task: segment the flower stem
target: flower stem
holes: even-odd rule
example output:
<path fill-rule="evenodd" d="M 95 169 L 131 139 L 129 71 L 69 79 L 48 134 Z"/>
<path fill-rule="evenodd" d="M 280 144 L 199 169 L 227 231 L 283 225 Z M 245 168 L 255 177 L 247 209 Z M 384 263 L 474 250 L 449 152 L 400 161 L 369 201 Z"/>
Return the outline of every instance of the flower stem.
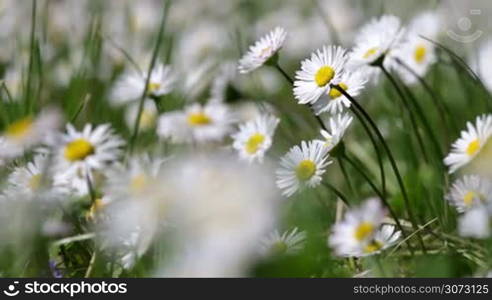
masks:
<path fill-rule="evenodd" d="M 156 43 L 153 52 L 150 65 L 146 77 L 144 89 L 141 96 L 139 103 L 136 120 L 134 124 L 133 134 L 132 134 L 129 145 L 129 153 L 131 154 L 133 151 L 135 142 L 138 135 L 140 122 L 144 104 L 147 95 L 151 74 L 154 68 L 162 41 L 166 21 L 171 1 L 169 0 L 164 2 L 163 8 L 163 12 L 158 34 Z"/>
<path fill-rule="evenodd" d="M 384 66 L 383 64 L 378 64 L 379 67 L 383 72 L 392 85 L 395 89 L 405 108 L 407 110 L 412 127 L 413 130 L 418 143 L 424 158 L 427 163 L 429 163 L 428 156 L 421 136 L 418 128 L 417 123 L 413 114 L 410 106 L 403 92 L 396 81 L 393 77 Z"/>
<path fill-rule="evenodd" d="M 347 200 L 347 199 L 342 192 L 341 192 L 335 187 L 329 183 L 325 182 L 323 182 L 323 186 L 324 185 L 329 189 L 339 198 L 343 201 L 345 205 L 350 206 L 348 201 Z"/>
<path fill-rule="evenodd" d="M 275 65 L 275 67 L 283 76 L 293 87 L 294 83 L 294 82 L 292 78 L 283 70 L 277 62 Z M 317 120 L 320 126 L 323 130 L 328 131 L 328 130 L 325 125 L 321 118 L 317 115 L 314 112 L 312 105 L 309 105 L 312 110 L 313 110 L 313 114 Z"/>
<path fill-rule="evenodd" d="M 28 76 L 27 78 L 25 99 L 26 103 L 26 112 L 28 113 L 32 112 L 32 103 L 33 103 L 31 98 L 32 80 L 34 64 L 35 39 L 36 23 L 37 0 L 32 1 L 31 21 L 30 44 L 30 49 L 28 69 Z"/>
<path fill-rule="evenodd" d="M 411 208 L 409 198 L 396 162 L 383 136 L 375 123 L 369 115 L 357 101 L 343 89 L 337 85 L 331 85 L 336 89 L 348 99 L 351 103 L 364 117 L 367 120 L 379 139 L 387 155 L 390 162 L 391 167 L 394 173 L 401 191 L 405 206 L 407 210 L 413 228 L 416 232 L 418 229 L 417 224 Z M 426 251 L 425 248 L 422 237 L 421 237 L 420 233 L 416 233 L 421 247 L 424 252 Z"/>

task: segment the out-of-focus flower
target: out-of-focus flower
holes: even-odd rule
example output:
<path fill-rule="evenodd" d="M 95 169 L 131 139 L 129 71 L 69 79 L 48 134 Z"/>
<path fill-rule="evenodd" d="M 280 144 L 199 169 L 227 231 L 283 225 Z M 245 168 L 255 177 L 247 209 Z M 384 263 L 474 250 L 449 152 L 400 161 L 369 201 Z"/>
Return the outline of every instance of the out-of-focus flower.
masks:
<path fill-rule="evenodd" d="M 289 231 L 286 231 L 281 234 L 276 230 L 272 232 L 262 239 L 260 243 L 260 253 L 266 256 L 271 255 L 295 254 L 299 252 L 303 249 L 305 243 L 306 237 L 306 232 L 302 231 L 299 231 L 297 227 Z"/>
<path fill-rule="evenodd" d="M 395 56 L 415 72 L 418 76 L 423 77 L 431 65 L 436 62 L 435 46 L 429 41 L 424 39 L 423 37 L 433 40 L 435 40 L 441 27 L 439 17 L 436 13 L 430 12 L 424 12 L 415 17 L 410 23 L 405 41 L 400 48 L 395 51 Z M 401 77 L 406 84 L 413 84 L 418 82 L 418 78 L 404 67 L 399 65 L 397 69 Z"/>
<path fill-rule="evenodd" d="M 281 27 L 277 27 L 267 35 L 263 37 L 252 46 L 250 46 L 249 51 L 241 58 L 239 62 L 238 69 L 240 73 L 248 73 L 260 67 L 266 63 L 271 59 L 275 59 L 275 56 L 282 47 L 288 33 Z"/>
<path fill-rule="evenodd" d="M 232 128 L 232 124 L 234 120 L 228 108 L 225 104 L 216 103 L 208 104 L 203 106 L 196 103 L 185 108 L 184 111 L 178 111 L 168 112 L 161 115 L 158 122 L 158 134 L 163 138 L 169 138 L 174 142 L 178 143 L 185 142 L 204 142 L 219 141 L 230 132 Z"/>
<path fill-rule="evenodd" d="M 490 235 L 490 218 L 486 207 L 482 205 L 477 205 L 469 210 L 459 217 L 458 222 L 458 230 L 460 235 L 465 237 L 469 237 L 481 239 L 488 238 Z"/>
<path fill-rule="evenodd" d="M 255 119 L 239 126 L 239 132 L 232 135 L 233 140 L 233 148 L 237 150 L 239 153 L 240 158 L 253 162 L 256 158 L 260 162 L 262 162 L 266 151 L 271 147 L 273 136 L 276 128 L 280 120 L 272 115 L 264 114 L 266 115 L 261 115 Z"/>
<path fill-rule="evenodd" d="M 374 82 L 377 81 L 380 69 L 374 64 L 383 63 L 386 68 L 391 68 L 395 65 L 390 56 L 394 54 L 394 50 L 399 48 L 403 42 L 405 30 L 402 26 L 400 21 L 397 17 L 390 15 L 383 15 L 382 17 L 373 19 L 361 28 L 355 38 L 355 45 L 350 54 L 350 61 L 349 66 L 353 68 L 362 68 L 363 71 L 367 72 L 368 78 Z"/>
<path fill-rule="evenodd" d="M 158 116 L 158 111 L 156 106 L 153 100 L 147 99 L 144 101 L 143 108 L 141 114 L 139 128 L 144 131 L 154 128 L 156 124 Z M 139 108 L 139 104 L 140 103 L 136 102 L 129 105 L 126 109 L 125 116 L 125 120 L 127 124 L 128 128 L 133 130 L 137 117 Z"/>
<path fill-rule="evenodd" d="M 492 202 L 492 185 L 490 181 L 477 175 L 466 175 L 454 182 L 446 198 L 450 203 L 451 205 L 455 206 L 458 212 L 464 212 L 475 206 Z"/>
<path fill-rule="evenodd" d="M 147 75 L 137 71 L 128 71 L 117 81 L 111 95 L 112 104 L 119 105 L 138 100 L 142 95 L 145 88 L 146 78 Z M 176 78 L 170 66 L 162 64 L 157 64 L 152 71 L 147 88 L 147 95 L 157 97 L 170 93 L 174 86 Z"/>
<path fill-rule="evenodd" d="M 172 203 L 169 209 L 170 221 L 176 240 L 169 242 L 176 247 L 168 263 L 157 272 L 157 276 L 184 277 L 215 277 L 244 276 L 255 259 L 259 259 L 258 246 L 261 239 L 272 230 L 276 222 L 279 199 L 270 170 L 266 165 L 249 165 L 226 153 L 217 153 L 213 155 L 201 155 L 177 159 L 167 164 L 162 173 Z"/>
<path fill-rule="evenodd" d="M 314 188 L 320 184 L 327 165 L 332 163 L 328 160 L 329 156 L 326 147 L 318 141 L 310 141 L 308 142 L 302 141 L 300 147 L 297 145 L 290 149 L 288 153 L 282 157 L 280 164 L 282 166 L 276 171 L 277 177 L 277 186 L 282 190 L 284 195 L 289 197 L 299 190 L 307 187 Z"/>
<path fill-rule="evenodd" d="M 313 106 L 317 115 L 326 112 L 333 114 L 340 113 L 346 108 L 350 108 L 351 103 L 340 91 L 335 88 L 331 88 L 327 90 L 326 95 L 321 96 L 318 100 Z M 367 77 L 365 73 L 361 71 L 357 71 L 351 72 L 345 71 L 341 76 L 338 86 L 347 92 L 350 96 L 355 97 L 359 95 L 364 88 L 367 81 Z"/>
<path fill-rule="evenodd" d="M 324 140 L 319 141 L 326 146 L 326 151 L 330 151 L 337 146 L 342 139 L 346 131 L 350 125 L 353 119 L 354 118 L 347 113 L 343 114 L 339 114 L 330 118 L 329 123 L 330 132 L 323 130 L 320 131 L 324 139 Z"/>
<path fill-rule="evenodd" d="M 29 150 L 33 147 L 48 141 L 54 134 L 60 124 L 61 116 L 57 110 L 47 109 L 41 112 L 37 117 L 27 116 L 16 120 L 8 125 L 0 136 L 0 148 L 0 157 L 7 158 L 13 158 L 20 155 Z"/>
<path fill-rule="evenodd" d="M 294 83 L 294 95 L 300 104 L 313 104 L 324 94 L 330 89 L 330 84 L 339 84 L 342 77 L 344 67 L 347 60 L 346 50 L 341 47 L 335 46 L 324 47 L 311 54 L 311 57 L 301 62 L 301 69 L 296 72 L 296 79 Z"/>
<path fill-rule="evenodd" d="M 55 178 L 62 182 L 66 182 L 77 188 L 78 185 L 86 183 L 87 177 L 92 178 L 92 170 L 100 170 L 108 166 L 108 164 L 116 161 L 120 156 L 122 151 L 121 147 L 126 143 L 118 136 L 114 134 L 112 129 L 109 124 L 98 125 L 95 129 L 91 124 L 85 124 L 83 131 L 78 131 L 70 124 L 66 124 L 67 133 L 61 135 L 60 140 L 54 147 L 55 155 L 56 173 Z"/>
<path fill-rule="evenodd" d="M 452 150 L 444 160 L 444 162 L 449 168 L 449 173 L 453 173 L 457 170 L 471 161 L 478 155 L 481 150 L 487 143 L 492 133 L 492 114 L 486 115 L 478 116 L 474 124 L 467 122 L 467 130 L 463 130 L 461 133 L 461 137 L 452 144 Z"/>
<path fill-rule="evenodd" d="M 364 202 L 361 206 L 352 209 L 347 212 L 343 220 L 333 226 L 332 232 L 328 240 L 329 247 L 332 247 L 336 255 L 341 256 L 353 256 L 357 257 L 375 254 L 395 243 L 399 239 L 401 233 L 395 230 L 394 225 L 382 225 L 386 215 L 386 211 L 381 204 L 381 200 L 374 198 L 370 198 Z"/>
<path fill-rule="evenodd" d="M 492 92 L 492 61 L 490 58 L 490 54 L 492 51 L 492 39 L 488 39 L 480 45 L 478 52 L 477 63 L 476 61 L 477 66 L 476 68 L 480 76 L 482 81 L 489 91 Z"/>

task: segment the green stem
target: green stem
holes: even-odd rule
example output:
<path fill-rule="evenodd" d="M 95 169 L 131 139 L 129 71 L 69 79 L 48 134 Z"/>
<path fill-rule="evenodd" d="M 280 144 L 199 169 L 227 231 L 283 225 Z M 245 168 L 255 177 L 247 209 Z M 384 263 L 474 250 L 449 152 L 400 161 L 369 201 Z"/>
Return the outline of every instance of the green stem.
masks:
<path fill-rule="evenodd" d="M 403 92 L 393 77 L 384 66 L 383 64 L 378 64 L 379 67 L 383 72 L 392 85 L 395 89 L 407 111 L 411 124 L 414 133 L 422 153 L 426 162 L 429 163 L 428 156 L 421 136 L 419 130 L 418 126 L 409 104 L 406 99 Z"/>
<path fill-rule="evenodd" d="M 30 44 L 29 64 L 28 67 L 28 75 L 26 87 L 26 112 L 28 113 L 32 112 L 32 106 L 31 108 L 32 103 L 31 98 L 31 89 L 34 64 L 34 55 L 35 37 L 36 21 L 37 1 L 33 0 L 32 2 L 31 21 Z"/>
<path fill-rule="evenodd" d="M 415 231 L 418 230 L 418 227 L 411 207 L 409 198 L 396 162 L 383 136 L 375 123 L 369 115 L 357 101 L 343 89 L 337 85 L 332 85 L 332 87 L 336 89 L 348 99 L 351 103 L 364 117 L 367 120 L 379 139 L 387 155 L 390 162 L 391 167 L 394 173 L 401 191 L 405 206 L 407 210 L 412 226 Z M 419 232 L 417 234 L 418 240 L 423 251 L 425 252 L 425 248 L 422 237 Z"/>
<path fill-rule="evenodd" d="M 347 199 L 342 192 L 341 192 L 335 187 L 329 183 L 325 182 L 323 182 L 323 186 L 324 185 L 329 189 L 339 198 L 343 201 L 345 205 L 350 206 L 348 201 L 347 200 Z"/>
<path fill-rule="evenodd" d="M 163 9 L 163 13 L 160 25 L 156 44 L 154 48 L 150 65 L 147 74 L 145 82 L 145 86 L 140 99 L 137 114 L 136 120 L 134 124 L 133 134 L 132 134 L 129 145 L 129 153 L 131 154 L 133 151 L 135 142 L 139 132 L 139 127 L 145 99 L 147 95 L 151 74 L 154 68 L 157 58 L 162 40 L 166 21 L 171 1 L 169 0 L 164 2 Z"/>
<path fill-rule="evenodd" d="M 339 156 L 337 160 L 338 160 L 338 164 L 349 189 L 351 192 L 352 196 L 358 198 L 356 191 L 353 185 L 345 167 L 341 156 Z"/>

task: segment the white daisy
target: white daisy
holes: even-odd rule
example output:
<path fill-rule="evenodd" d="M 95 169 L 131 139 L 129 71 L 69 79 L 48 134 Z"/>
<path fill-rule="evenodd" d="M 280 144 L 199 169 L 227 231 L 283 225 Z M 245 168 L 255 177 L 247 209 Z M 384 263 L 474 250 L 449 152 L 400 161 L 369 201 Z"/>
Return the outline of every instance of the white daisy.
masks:
<path fill-rule="evenodd" d="M 263 37 L 252 46 L 250 46 L 249 50 L 239 61 L 238 69 L 240 73 L 248 73 L 260 67 L 274 57 L 281 48 L 282 47 L 288 33 L 281 27 L 276 27 L 275 29 L 265 36 Z"/>
<path fill-rule="evenodd" d="M 490 235 L 490 218 L 487 209 L 482 205 L 478 205 L 465 212 L 458 220 L 458 231 L 461 236 L 465 237 L 469 237 L 481 239 L 488 238 Z"/>
<path fill-rule="evenodd" d="M 453 173 L 461 167 L 472 161 L 485 145 L 492 134 L 492 114 L 478 116 L 474 126 L 471 122 L 467 122 L 467 130 L 463 130 L 461 133 L 461 137 L 452 144 L 452 150 L 444 160 L 444 162 L 449 168 L 449 173 Z"/>
<path fill-rule="evenodd" d="M 311 54 L 311 57 L 301 62 L 301 69 L 296 72 L 296 79 L 294 83 L 294 95 L 300 104 L 314 103 L 325 93 L 330 89 L 330 84 L 338 84 L 342 76 L 344 66 L 347 60 L 346 50 L 344 48 L 336 46 L 324 46 L 324 47 Z"/>
<path fill-rule="evenodd" d="M 268 114 L 264 114 L 259 116 L 255 119 L 240 125 L 239 128 L 239 132 L 232 135 L 233 140 L 233 148 L 237 150 L 241 159 L 245 159 L 252 163 L 256 159 L 260 162 L 262 162 L 265 153 L 271 146 L 274 133 L 277 126 L 280 120 L 276 117 Z"/>
<path fill-rule="evenodd" d="M 326 91 L 326 95 L 321 96 L 318 100 L 313 106 L 316 114 L 318 115 L 325 112 L 328 112 L 332 114 L 341 113 L 345 108 L 349 108 L 351 106 L 351 102 L 338 90 L 335 88 L 331 88 Z M 339 81 L 338 86 L 347 92 L 350 96 L 354 97 L 359 95 L 362 90 L 367 82 L 367 77 L 365 73 L 361 71 L 347 72 L 346 70 L 341 76 Z"/>
<path fill-rule="evenodd" d="M 450 203 L 451 205 L 455 206 L 458 212 L 464 212 L 477 205 L 488 203 L 492 202 L 492 185 L 490 181 L 477 175 L 466 175 L 454 182 L 446 198 Z"/>
<path fill-rule="evenodd" d="M 282 166 L 276 171 L 277 179 L 277 186 L 282 190 L 284 195 L 289 197 L 297 191 L 306 187 L 313 188 L 320 184 L 327 165 L 331 164 L 331 161 L 328 161 L 329 156 L 326 149 L 323 144 L 317 141 L 310 141 L 308 142 L 302 141 L 300 147 L 297 145 L 290 149 L 288 153 L 282 157 L 280 164 Z"/>
<path fill-rule="evenodd" d="M 440 28 L 439 17 L 436 13 L 430 12 L 424 12 L 413 19 L 408 26 L 408 33 L 405 41 L 400 48 L 396 50 L 395 56 L 398 58 L 414 71 L 418 76 L 423 77 L 431 65 L 436 62 L 437 59 L 435 51 L 435 45 L 421 36 L 434 40 L 436 38 Z M 418 80 L 413 74 L 404 67 L 398 66 L 397 70 L 406 84 L 415 84 Z"/>
<path fill-rule="evenodd" d="M 157 132 L 163 138 L 169 138 L 174 142 L 178 143 L 185 142 L 202 142 L 219 141 L 230 132 L 232 128 L 233 118 L 228 108 L 225 104 L 216 103 L 204 105 L 196 103 L 185 108 L 184 111 L 177 111 L 165 113 L 161 115 L 158 121 L 158 127 Z"/>
<path fill-rule="evenodd" d="M 361 28 L 355 38 L 355 45 L 350 54 L 350 61 L 349 65 L 354 68 L 363 68 L 367 73 L 370 79 L 376 81 L 380 72 L 379 68 L 373 65 L 382 60 L 386 68 L 390 68 L 395 64 L 385 57 L 393 55 L 393 50 L 397 49 L 403 41 L 405 29 L 401 26 L 401 22 L 397 17 L 390 15 L 385 15 L 377 19 L 373 19 Z"/>
<path fill-rule="evenodd" d="M 114 105 L 121 105 L 140 99 L 145 88 L 146 78 L 147 74 L 132 70 L 124 73 L 116 83 L 111 95 L 110 99 Z M 170 66 L 162 64 L 158 64 L 152 71 L 150 77 L 147 89 L 147 95 L 153 97 L 158 97 L 170 93 L 173 89 L 176 78 Z"/>
<path fill-rule="evenodd" d="M 276 230 L 272 232 L 267 236 L 260 241 L 260 253 L 266 256 L 268 255 L 291 254 L 295 254 L 301 251 L 304 247 L 305 242 L 306 238 L 306 232 L 302 231 L 299 231 L 297 227 L 289 231 L 286 231 L 281 234 Z"/>
<path fill-rule="evenodd" d="M 394 230 L 384 229 L 379 233 L 380 227 L 386 215 L 386 211 L 382 205 L 380 200 L 376 198 L 370 198 L 360 206 L 351 209 L 346 213 L 344 218 L 341 222 L 334 225 L 328 241 L 329 246 L 334 250 L 336 255 L 341 256 L 361 256 L 376 252 L 382 248 L 384 244 L 393 241 L 392 234 Z"/>
<path fill-rule="evenodd" d="M 11 189 L 11 191 L 25 195 L 31 198 L 35 196 L 39 196 L 41 191 L 44 199 L 48 197 L 53 198 L 69 192 L 52 180 L 52 168 L 49 167 L 50 160 L 48 156 L 43 154 L 38 154 L 34 156 L 32 163 L 31 161 L 25 166 L 15 168 L 8 178 L 8 185 L 7 189 Z M 43 179 L 45 182 L 46 186 L 43 186 Z"/>
<path fill-rule="evenodd" d="M 47 110 L 43 110 L 36 118 L 29 116 L 21 118 L 9 124 L 0 136 L 1 143 L 0 144 L 0 157 L 7 158 L 13 158 L 22 154 L 26 151 L 37 145 L 47 142 L 52 137 L 59 125 L 61 120 L 61 114 L 56 110 L 49 109 Z"/>
<path fill-rule="evenodd" d="M 83 130 L 79 132 L 70 124 L 66 124 L 67 133 L 62 135 L 60 143 L 55 149 L 56 168 L 58 180 L 64 181 L 67 180 L 76 182 L 76 178 L 85 182 L 87 176 L 92 177 L 92 170 L 100 170 L 108 166 L 108 164 L 116 161 L 120 156 L 122 152 L 121 148 L 125 143 L 120 137 L 114 134 L 109 124 L 98 125 L 95 129 L 91 124 L 86 124 Z"/>
<path fill-rule="evenodd" d="M 324 144 L 328 152 L 335 148 L 342 139 L 346 131 L 350 125 L 353 119 L 354 118 L 347 113 L 343 114 L 339 114 L 330 118 L 329 122 L 329 126 L 330 132 L 323 130 L 320 131 L 322 136 L 323 136 L 324 140 L 320 140 L 321 143 Z"/>
<path fill-rule="evenodd" d="M 144 131 L 151 129 L 155 127 L 158 116 L 158 111 L 154 101 L 150 99 L 145 99 L 143 107 L 141 114 L 139 128 Z M 127 124 L 128 128 L 133 130 L 136 120 L 138 113 L 139 105 L 138 101 L 129 105 L 126 109 L 125 116 L 125 120 Z"/>

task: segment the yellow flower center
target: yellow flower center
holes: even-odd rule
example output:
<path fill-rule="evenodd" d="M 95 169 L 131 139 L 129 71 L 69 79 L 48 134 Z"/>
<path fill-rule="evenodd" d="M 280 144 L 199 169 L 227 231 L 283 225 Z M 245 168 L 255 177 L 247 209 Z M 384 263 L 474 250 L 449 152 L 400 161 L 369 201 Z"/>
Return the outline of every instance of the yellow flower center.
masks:
<path fill-rule="evenodd" d="M 464 195 L 463 200 L 465 204 L 466 205 L 468 206 L 472 204 L 473 200 L 474 199 L 476 195 L 474 191 L 469 191 Z"/>
<path fill-rule="evenodd" d="M 37 190 L 41 185 L 41 181 L 42 177 L 41 174 L 35 174 L 37 175 L 32 175 L 28 182 L 29 188 L 33 191 Z"/>
<path fill-rule="evenodd" d="M 188 124 L 192 126 L 201 126 L 210 124 L 212 122 L 211 118 L 202 112 L 198 112 L 196 113 L 192 113 L 188 115 Z"/>
<path fill-rule="evenodd" d="M 156 118 L 156 114 L 152 111 L 147 110 L 143 110 L 141 116 L 140 123 L 140 127 L 146 129 L 151 127 L 155 124 Z"/>
<path fill-rule="evenodd" d="M 259 133 L 255 133 L 250 137 L 246 143 L 245 148 L 245 149 L 248 154 L 252 154 L 256 153 L 261 145 L 264 141 L 265 140 L 265 136 L 264 135 Z"/>
<path fill-rule="evenodd" d="M 18 139 L 20 139 L 26 136 L 30 131 L 33 125 L 33 121 L 32 117 L 27 117 L 22 119 L 21 119 L 14 122 L 8 126 L 7 127 L 5 131 L 5 135 L 11 138 Z"/>
<path fill-rule="evenodd" d="M 478 139 L 473 140 L 468 146 L 466 150 L 466 153 L 470 156 L 472 156 L 477 153 L 480 148 L 480 143 Z"/>
<path fill-rule="evenodd" d="M 88 141 L 82 138 L 79 138 L 74 140 L 70 142 L 65 146 L 64 155 L 66 159 L 72 162 L 82 160 L 91 155 L 94 154 L 95 150 L 94 146 Z"/>
<path fill-rule="evenodd" d="M 335 88 L 331 88 L 329 92 L 329 98 L 333 100 L 341 96 L 342 94 L 339 90 Z M 345 91 L 349 88 L 348 87 L 346 84 L 342 83 L 340 83 L 339 86 L 341 88 Z"/>
<path fill-rule="evenodd" d="M 265 57 L 269 56 L 272 48 L 269 46 L 265 48 L 260 51 L 260 57 Z"/>
<path fill-rule="evenodd" d="M 371 253 L 375 252 L 379 250 L 383 247 L 383 244 L 381 242 L 377 241 L 372 241 L 371 243 L 367 244 L 364 248 L 364 252 L 367 253 Z"/>
<path fill-rule="evenodd" d="M 354 233 L 354 237 L 359 241 L 361 241 L 365 239 L 373 233 L 374 229 L 374 225 L 368 222 L 364 222 L 360 224 L 359 224 Z"/>
<path fill-rule="evenodd" d="M 315 174 L 316 170 L 316 166 L 314 162 L 310 160 L 304 160 L 300 162 L 296 168 L 295 172 L 298 179 L 302 181 L 306 181 L 308 180 Z"/>
<path fill-rule="evenodd" d="M 333 78 L 335 75 L 335 71 L 329 66 L 323 66 L 316 72 L 315 76 L 315 80 L 316 84 L 320 87 L 322 87 L 329 83 Z"/>
<path fill-rule="evenodd" d="M 420 64 L 421 63 L 423 62 L 425 58 L 427 53 L 427 49 L 426 48 L 423 44 L 419 44 L 415 49 L 414 54 L 414 58 L 416 62 Z"/>
<path fill-rule="evenodd" d="M 364 53 L 363 58 L 366 59 L 367 59 L 376 54 L 379 49 L 378 47 L 374 47 L 369 49 Z"/>
<path fill-rule="evenodd" d="M 148 88 L 148 92 L 151 93 L 152 93 L 160 89 L 161 85 L 160 83 L 154 82 L 150 82 L 147 87 Z"/>
<path fill-rule="evenodd" d="M 86 214 L 86 218 L 89 220 L 94 220 L 96 216 L 105 206 L 105 204 L 101 198 L 97 198 L 91 206 L 89 210 Z"/>
<path fill-rule="evenodd" d="M 147 181 L 147 177 L 143 174 L 138 174 L 131 179 L 131 183 L 130 184 L 131 190 L 136 192 L 141 191 L 145 188 Z"/>
<path fill-rule="evenodd" d="M 287 251 L 288 247 L 285 242 L 281 241 L 276 241 L 271 247 L 271 252 L 274 254 L 283 254 Z"/>

